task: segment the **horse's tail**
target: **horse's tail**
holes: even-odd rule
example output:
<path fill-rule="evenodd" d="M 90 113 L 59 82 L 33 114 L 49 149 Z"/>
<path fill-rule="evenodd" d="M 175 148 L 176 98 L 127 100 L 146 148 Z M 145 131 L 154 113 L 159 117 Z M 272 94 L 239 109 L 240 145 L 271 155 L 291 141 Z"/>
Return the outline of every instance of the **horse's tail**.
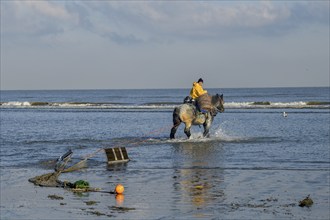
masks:
<path fill-rule="evenodd" d="M 178 107 L 176 107 L 173 112 L 173 126 L 171 130 L 170 137 L 172 139 L 176 138 L 175 137 L 175 134 L 181 122 L 180 115 L 180 108 Z"/>
<path fill-rule="evenodd" d="M 173 126 L 175 126 L 181 123 L 180 114 L 180 109 L 179 107 L 175 107 L 174 111 L 173 112 Z"/>

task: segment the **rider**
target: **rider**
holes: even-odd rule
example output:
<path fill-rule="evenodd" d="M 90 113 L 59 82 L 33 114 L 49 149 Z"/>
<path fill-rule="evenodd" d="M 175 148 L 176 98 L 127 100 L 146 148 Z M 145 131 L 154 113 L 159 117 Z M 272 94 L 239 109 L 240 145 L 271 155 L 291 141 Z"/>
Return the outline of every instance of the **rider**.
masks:
<path fill-rule="evenodd" d="M 206 92 L 207 94 L 207 90 L 204 90 L 203 87 L 203 79 L 201 78 L 200 77 L 198 81 L 193 83 L 193 86 L 190 92 L 190 94 L 191 98 L 195 100 L 195 99 L 201 95 L 205 94 Z"/>
<path fill-rule="evenodd" d="M 202 95 L 208 92 L 206 91 L 208 90 L 204 90 L 203 87 L 203 79 L 201 78 L 199 78 L 198 81 L 193 83 L 193 86 L 190 92 L 190 96 L 192 99 L 192 103 L 195 103 L 196 98 L 197 98 Z M 196 104 L 196 107 L 200 110 L 198 106 Z"/>

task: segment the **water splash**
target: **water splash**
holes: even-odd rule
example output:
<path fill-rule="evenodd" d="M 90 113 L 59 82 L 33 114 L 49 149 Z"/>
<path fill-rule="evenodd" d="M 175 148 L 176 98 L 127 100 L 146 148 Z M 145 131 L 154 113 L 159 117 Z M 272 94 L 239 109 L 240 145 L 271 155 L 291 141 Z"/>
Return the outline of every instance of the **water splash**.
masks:
<path fill-rule="evenodd" d="M 264 143 L 262 142 L 269 143 L 273 143 L 281 141 L 281 138 L 274 136 L 268 136 L 252 135 L 252 136 L 242 131 L 236 131 L 238 130 L 233 131 L 232 122 L 223 122 L 219 127 L 215 129 L 213 134 L 211 134 L 211 139 L 216 140 L 218 140 L 222 142 L 233 143 Z"/>
<path fill-rule="evenodd" d="M 224 123 L 217 128 L 216 128 L 213 134 L 211 132 L 211 138 L 216 139 L 227 142 L 236 142 L 248 139 L 245 137 L 243 137 L 233 133 L 231 130 L 225 128 L 225 123 Z"/>

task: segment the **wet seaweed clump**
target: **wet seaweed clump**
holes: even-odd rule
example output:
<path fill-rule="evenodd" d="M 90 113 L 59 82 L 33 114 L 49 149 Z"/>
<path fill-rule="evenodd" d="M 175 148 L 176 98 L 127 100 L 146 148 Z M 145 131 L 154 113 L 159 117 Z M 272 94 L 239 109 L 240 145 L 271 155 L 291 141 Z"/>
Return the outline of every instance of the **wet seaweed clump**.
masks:
<path fill-rule="evenodd" d="M 48 195 L 48 199 L 49 198 L 53 200 L 61 200 L 65 199 L 61 196 L 59 196 L 54 194 L 52 195 Z"/>
<path fill-rule="evenodd" d="M 130 211 L 135 210 L 135 208 L 124 207 L 112 206 L 110 207 L 109 205 L 109 209 L 113 211 L 117 211 L 122 213 Z"/>
<path fill-rule="evenodd" d="M 102 213 L 98 211 L 88 211 L 89 214 L 92 214 L 98 216 L 104 216 L 107 214 L 103 213 Z"/>
<path fill-rule="evenodd" d="M 326 102 L 314 101 L 310 101 L 305 104 L 310 105 L 329 105 L 330 103 L 330 102 Z"/>
<path fill-rule="evenodd" d="M 91 206 L 91 205 L 95 205 L 100 202 L 94 201 L 86 201 L 86 203 L 85 201 L 86 205 Z"/>
<path fill-rule="evenodd" d="M 47 102 L 31 102 L 31 106 L 46 106 L 50 104 Z"/>
<path fill-rule="evenodd" d="M 49 173 L 34 177 L 35 178 L 30 178 L 29 181 L 30 182 L 34 183 L 36 185 L 50 187 L 57 187 L 61 186 L 61 182 L 58 179 L 60 172 L 51 172 L 53 173 Z"/>
<path fill-rule="evenodd" d="M 309 194 L 306 198 L 300 201 L 299 202 L 299 206 L 302 207 L 306 207 L 304 206 L 309 207 L 313 205 L 313 201 L 310 197 L 310 196 Z"/>
<path fill-rule="evenodd" d="M 78 189 L 88 189 L 89 187 L 89 183 L 86 181 L 83 180 L 79 180 L 77 181 L 73 184 L 73 188 Z"/>
<path fill-rule="evenodd" d="M 258 102 L 253 102 L 252 106 L 253 105 L 270 105 L 272 104 L 268 101 L 256 101 Z"/>

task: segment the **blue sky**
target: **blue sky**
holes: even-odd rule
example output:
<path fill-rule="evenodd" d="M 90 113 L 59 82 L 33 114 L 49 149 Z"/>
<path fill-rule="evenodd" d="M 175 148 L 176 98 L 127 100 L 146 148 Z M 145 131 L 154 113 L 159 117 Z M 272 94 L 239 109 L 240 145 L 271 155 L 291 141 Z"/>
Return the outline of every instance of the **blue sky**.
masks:
<path fill-rule="evenodd" d="M 329 1 L 96 1 L 49 1 L 45 0 L 29 1 L 1 0 L 1 89 L 106 89 L 161 88 L 188 88 L 200 77 L 204 78 L 204 88 L 328 86 L 329 86 Z"/>

